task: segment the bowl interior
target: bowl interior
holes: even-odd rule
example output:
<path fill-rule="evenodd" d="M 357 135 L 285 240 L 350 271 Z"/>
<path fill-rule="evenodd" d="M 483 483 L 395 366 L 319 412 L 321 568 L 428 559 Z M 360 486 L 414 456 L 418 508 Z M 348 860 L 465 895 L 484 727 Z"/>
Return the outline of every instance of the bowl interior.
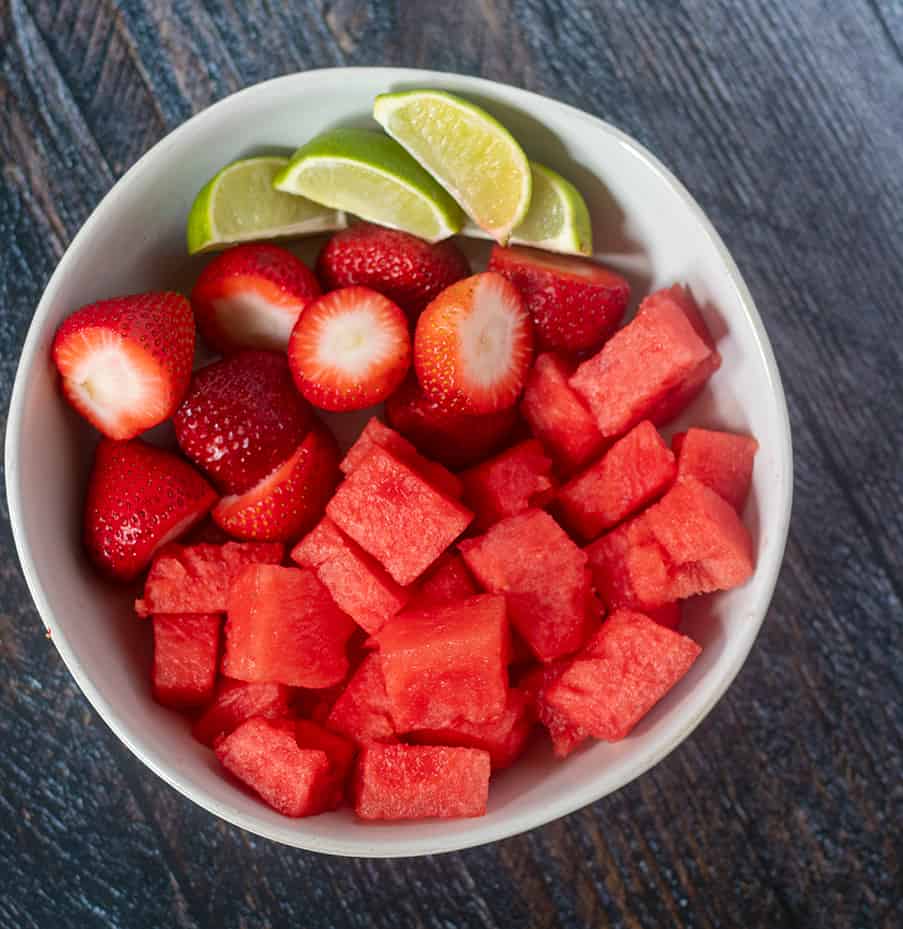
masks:
<path fill-rule="evenodd" d="M 351 855 L 398 855 L 435 852 L 490 841 L 548 821 L 617 789 L 661 758 L 701 720 L 740 669 L 766 611 L 783 552 L 790 506 L 791 464 L 786 408 L 771 350 L 752 301 L 723 245 L 689 195 L 647 152 L 606 124 L 565 106 L 516 89 L 472 78 L 392 69 L 341 69 L 290 76 L 249 89 L 212 107 L 163 140 L 118 183 L 76 237 L 45 292 L 23 352 L 11 410 L 7 444 L 7 474 L 11 516 L 24 569 L 39 610 L 71 672 L 104 719 L 137 755 L 184 794 L 227 820 L 265 836 L 300 847 Z M 148 683 L 151 631 L 130 612 L 134 591 L 116 590 L 96 577 L 80 552 L 80 511 L 94 437 L 59 398 L 48 350 L 56 326 L 72 309 L 99 298 L 149 289 L 187 289 L 205 261 L 185 257 L 184 234 L 186 215 L 196 191 L 224 162 L 261 151 L 290 150 L 318 132 L 338 123 L 368 124 L 371 100 L 378 92 L 408 86 L 436 86 L 463 93 L 482 103 L 512 129 L 530 155 L 572 179 L 585 194 L 592 214 L 597 254 L 632 280 L 634 304 L 648 291 L 681 280 L 691 286 L 717 339 L 724 365 L 674 430 L 689 422 L 749 431 L 761 442 L 745 521 L 752 530 L 758 558 L 757 573 L 744 588 L 690 605 L 686 631 L 705 646 L 702 655 L 687 676 L 623 743 L 589 745 L 564 762 L 555 761 L 544 744 L 493 783 L 488 815 L 481 820 L 360 825 L 347 810 L 297 822 L 283 818 L 222 776 L 211 753 L 192 741 L 185 721 L 151 701 Z M 331 420 L 347 441 L 364 419 L 358 416 Z M 484 243 L 466 244 L 478 267 L 488 250 Z M 298 250 L 310 256 L 317 243 L 305 243 Z"/>

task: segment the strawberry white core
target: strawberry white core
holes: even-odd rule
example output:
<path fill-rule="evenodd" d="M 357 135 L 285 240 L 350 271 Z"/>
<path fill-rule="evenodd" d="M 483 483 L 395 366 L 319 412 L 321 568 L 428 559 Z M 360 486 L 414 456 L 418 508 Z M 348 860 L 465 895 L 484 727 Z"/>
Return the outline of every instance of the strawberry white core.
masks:
<path fill-rule="evenodd" d="M 365 306 L 354 310 L 350 310 L 323 320 L 318 339 L 317 362 L 328 369 L 340 370 L 352 377 L 365 375 L 371 367 L 388 359 L 397 349 L 397 339 L 393 331 L 388 329 L 383 319 Z"/>
<path fill-rule="evenodd" d="M 212 301 L 219 326 L 235 344 L 261 349 L 284 350 L 294 325 L 304 306 L 300 303 L 275 304 L 260 294 L 250 290 L 231 294 L 227 297 Z"/>
<path fill-rule="evenodd" d="M 522 325 L 519 307 L 510 304 L 504 291 L 490 278 L 483 278 L 474 292 L 473 307 L 470 313 L 460 321 L 458 328 L 461 351 L 461 359 L 468 382 L 484 387 L 489 387 L 507 376 L 511 368 L 517 334 Z"/>

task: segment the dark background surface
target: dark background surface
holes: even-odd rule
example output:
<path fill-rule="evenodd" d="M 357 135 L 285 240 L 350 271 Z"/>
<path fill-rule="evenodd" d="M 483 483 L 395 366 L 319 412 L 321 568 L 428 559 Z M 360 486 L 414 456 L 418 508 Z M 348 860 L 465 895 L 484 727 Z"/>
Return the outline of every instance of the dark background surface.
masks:
<path fill-rule="evenodd" d="M 903 686 L 903 387 L 903 6 L 899 0 L 653 3 L 504 0 L 478 2 L 310 2 L 43 0 L 0 0 L 0 410 L 5 414 L 22 339 L 41 292 L 65 247 L 115 179 L 158 139 L 212 101 L 264 78 L 321 66 L 387 64 L 455 70 L 510 82 L 587 109 L 633 134 L 668 163 L 711 216 L 744 273 L 772 338 L 787 388 L 795 444 L 796 501 L 786 560 L 770 614 L 743 672 L 709 718 L 670 757 L 629 787 L 559 822 L 496 845 L 446 856 L 392 862 L 333 859 L 283 848 L 225 825 L 182 798 L 142 767 L 102 724 L 75 686 L 45 635 L 18 570 L 4 499 L 0 504 L 0 920 L 1 929 L 119 927 L 568 927 L 853 927 L 895 929 L 903 925 Z"/>

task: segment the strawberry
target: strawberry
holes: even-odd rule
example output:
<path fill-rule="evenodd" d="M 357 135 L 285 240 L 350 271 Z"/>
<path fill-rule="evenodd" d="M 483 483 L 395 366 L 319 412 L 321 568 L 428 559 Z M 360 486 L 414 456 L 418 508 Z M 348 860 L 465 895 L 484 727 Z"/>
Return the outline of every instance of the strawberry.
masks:
<path fill-rule="evenodd" d="M 113 439 L 129 439 L 169 418 L 178 404 L 188 384 L 194 353 L 194 322 L 188 301 L 181 295 L 169 292 L 159 292 L 113 298 L 82 307 L 67 318 L 58 329 L 52 347 L 53 360 L 62 377 L 62 390 L 71 405 L 106 436 Z"/>
<path fill-rule="evenodd" d="M 516 401 L 526 378 L 532 358 L 532 327 L 521 298 L 515 287 L 502 276 L 493 272 L 484 272 L 457 282 L 438 295 L 423 312 L 417 323 L 414 342 L 414 362 L 417 375 L 425 393 L 443 409 L 474 415 L 493 413 L 512 406 Z"/>
<path fill-rule="evenodd" d="M 231 535 L 241 539 L 264 541 L 293 541 L 308 531 L 319 521 L 339 479 L 339 452 L 331 433 L 321 424 L 316 424 L 295 452 L 283 465 L 244 494 L 224 497 L 212 512 L 213 520 Z"/>
<path fill-rule="evenodd" d="M 177 441 L 187 457 L 204 469 L 224 493 L 239 494 L 248 490 L 286 461 L 298 447 L 310 428 L 313 417 L 309 406 L 296 390 L 284 354 L 269 351 L 244 350 L 198 370 L 193 375 L 188 392 L 173 418 Z"/>
<path fill-rule="evenodd" d="M 364 287 L 348 287 L 328 293 L 310 305 L 293 329 L 288 349 L 289 364 L 297 386 L 307 400 L 324 410 L 339 412 L 363 409 L 383 401 L 402 381 L 410 365 L 410 339 L 406 318 L 398 306 L 374 290 Z"/>
<path fill-rule="evenodd" d="M 179 457 L 140 440 L 120 441 L 102 439 L 97 447 L 88 489 L 84 518 L 84 541 L 91 559 L 104 573 L 121 580 L 131 580 L 143 570 L 160 547 L 178 537 L 202 519 L 216 501 L 216 493 L 203 477 Z"/>
<path fill-rule="evenodd" d="M 362 222 L 333 235 L 324 246 L 317 259 L 316 272 L 324 288 L 328 290 L 355 285 L 367 286 L 383 294 L 403 309 L 413 321 L 429 302 L 448 286 L 471 273 L 468 260 L 451 240 L 432 244 L 408 233 Z"/>
<path fill-rule="evenodd" d="M 250 243 L 232 247 L 214 258 L 203 270 L 191 294 L 191 299 L 199 329 L 205 340 L 213 347 L 225 353 L 244 347 L 264 349 L 284 350 L 293 326 L 305 307 L 320 294 L 320 287 L 312 271 L 286 249 L 268 243 Z"/>
<path fill-rule="evenodd" d="M 386 402 L 386 414 L 390 424 L 409 439 L 423 454 L 452 468 L 465 468 L 477 463 L 498 449 L 510 435 L 517 419 L 515 407 L 481 416 L 474 416 L 443 410 L 424 393 L 413 372 Z"/>
<path fill-rule="evenodd" d="M 615 330 L 626 310 L 630 293 L 629 283 L 618 275 L 589 260 L 552 254 L 528 248 L 493 246 L 488 268 L 505 276 L 520 292 L 533 322 L 538 351 L 555 350 L 574 352 L 596 350 Z"/>

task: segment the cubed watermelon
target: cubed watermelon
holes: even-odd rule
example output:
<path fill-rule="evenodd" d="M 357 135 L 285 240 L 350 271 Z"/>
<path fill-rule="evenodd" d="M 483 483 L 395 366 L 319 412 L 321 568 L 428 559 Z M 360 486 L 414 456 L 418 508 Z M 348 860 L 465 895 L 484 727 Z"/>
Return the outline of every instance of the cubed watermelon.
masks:
<path fill-rule="evenodd" d="M 589 733 L 573 723 L 564 715 L 548 704 L 544 698 L 545 687 L 558 679 L 565 670 L 567 658 L 532 669 L 521 681 L 519 687 L 524 694 L 536 718 L 548 733 L 556 757 L 566 757 L 589 738 Z"/>
<path fill-rule="evenodd" d="M 570 385 L 587 403 L 603 436 L 609 440 L 620 436 L 644 419 L 649 418 L 656 407 L 682 388 L 704 365 L 712 363 L 713 349 L 698 335 L 679 301 L 669 298 L 666 292 L 659 292 L 646 299 L 636 317 L 609 340 L 598 353 L 582 363 L 569 381 Z"/>
<path fill-rule="evenodd" d="M 578 650 L 589 634 L 586 606 L 586 557 L 549 514 L 539 510 L 532 510 L 497 523 L 484 535 L 460 543 L 459 547 L 470 569 L 481 585 L 491 593 L 505 593 L 510 621 L 539 658 L 548 661 Z"/>
<path fill-rule="evenodd" d="M 254 717 L 261 717 L 273 719 L 289 716 L 290 689 L 285 685 L 271 682 L 251 683 L 224 678 L 220 679 L 213 701 L 193 725 L 192 734 L 199 742 L 212 747 L 221 737 L 230 733 L 241 724 Z"/>
<path fill-rule="evenodd" d="M 292 559 L 302 566 L 315 570 L 320 581 L 327 587 L 336 603 L 366 631 L 371 634 L 377 632 L 387 619 L 402 609 L 408 599 L 406 591 L 393 580 L 379 563 L 339 529 L 328 517 L 324 518 L 291 552 Z"/>
<path fill-rule="evenodd" d="M 603 535 L 585 549 L 595 588 L 609 610 L 621 607 L 634 607 L 644 610 L 651 606 L 657 606 L 669 601 L 669 592 L 662 589 L 660 603 L 647 603 L 641 601 L 634 585 L 627 556 L 632 550 L 648 544 L 659 553 L 659 547 L 647 529 L 642 514 Z"/>
<path fill-rule="evenodd" d="M 344 787 L 351 772 L 357 750 L 355 743 L 344 737 L 328 730 L 314 722 L 303 719 L 295 719 L 293 723 L 293 730 L 296 741 L 300 748 L 318 750 L 325 752 L 329 760 L 332 773 L 337 784 L 344 794 Z"/>
<path fill-rule="evenodd" d="M 419 608 L 464 599 L 478 593 L 479 589 L 460 554 L 453 550 L 447 550 L 409 590 L 411 595 L 411 606 L 415 605 Z"/>
<path fill-rule="evenodd" d="M 692 428 L 672 438 L 672 448 L 677 457 L 679 478 L 693 477 L 716 492 L 737 510 L 742 511 L 750 488 L 755 454 L 758 448 L 758 442 L 752 437 L 728 432 Z"/>
<path fill-rule="evenodd" d="M 225 768 L 259 794 L 266 803 L 284 815 L 294 817 L 315 815 L 335 807 L 335 781 L 327 753 L 321 750 L 300 748 L 291 730 L 278 722 L 255 717 L 244 723 L 218 743 L 215 750 L 218 758 Z"/>
<path fill-rule="evenodd" d="M 331 730 L 346 736 L 359 744 L 364 744 L 372 741 L 387 742 L 396 742 L 395 728 L 391 715 L 379 655 L 371 654 L 363 660 L 334 704 L 326 720 L 326 726 Z"/>
<path fill-rule="evenodd" d="M 656 607 L 648 607 L 641 611 L 655 622 L 667 628 L 675 631 L 679 629 L 682 619 L 682 607 L 680 601 L 672 601 Z"/>
<path fill-rule="evenodd" d="M 249 564 L 279 564 L 285 555 L 282 543 L 228 542 L 224 544 L 201 543 L 192 545 L 171 544 L 164 547 L 155 557 L 146 580 L 143 599 L 136 601 L 135 610 L 141 616 L 164 613 L 224 613 L 227 608 L 228 591 L 232 581 Z"/>
<path fill-rule="evenodd" d="M 192 707 L 204 704 L 213 696 L 218 658 L 221 617 L 214 614 L 161 614 L 153 617 L 154 642 L 153 691 L 155 699 L 163 705 L 174 707 Z"/>
<path fill-rule="evenodd" d="M 694 641 L 662 626 L 640 613 L 620 610 L 611 615 L 581 653 L 569 661 L 562 674 L 543 688 L 543 701 L 572 725 L 598 739 L 614 741 L 624 738 L 645 715 L 687 672 L 701 650 Z"/>
<path fill-rule="evenodd" d="M 486 529 L 503 518 L 516 515 L 532 507 L 540 507 L 550 500 L 553 493 L 553 483 L 550 477 L 552 462 L 547 458 L 539 441 L 533 439 L 519 443 L 496 456 L 462 473 L 461 478 L 464 485 L 464 502 L 475 514 L 473 526 L 477 529 Z"/>
<path fill-rule="evenodd" d="M 417 579 L 467 527 L 474 515 L 457 501 L 439 492 L 420 475 L 384 449 L 376 447 L 347 477 L 327 506 L 327 513 L 334 523 L 381 563 L 398 584 L 405 586 Z"/>
<path fill-rule="evenodd" d="M 557 501 L 566 524 L 585 541 L 591 541 L 604 530 L 615 525 L 663 493 L 674 481 L 677 469 L 674 456 L 650 421 L 642 421 L 614 444 L 600 459 L 571 480 L 560 490 Z"/>
<path fill-rule="evenodd" d="M 391 715 L 398 732 L 427 728 L 442 728 L 458 719 L 480 724 L 502 713 L 506 705 L 507 684 L 508 630 L 504 597 L 485 594 L 450 603 L 405 611 L 390 620 L 376 636 Z"/>
<path fill-rule="evenodd" d="M 361 750 L 355 777 L 355 811 L 358 817 L 368 820 L 390 820 L 469 817 L 482 816 L 486 811 L 491 764 L 488 752 L 479 749 L 456 747 L 370 744 Z"/>
<path fill-rule="evenodd" d="M 544 353 L 537 357 L 527 379 L 520 407 L 521 413 L 536 438 L 540 440 L 562 474 L 571 474 L 597 456 L 606 444 L 588 407 L 568 383 L 575 367 L 555 353 Z"/>
<path fill-rule="evenodd" d="M 450 497 L 461 498 L 463 490 L 460 479 L 441 464 L 420 455 L 415 446 L 396 431 L 383 423 L 377 418 L 373 416 L 347 453 L 340 466 L 343 473 L 347 476 L 368 456 L 376 445 L 390 452 L 399 460 L 421 475 L 440 492 Z"/>
<path fill-rule="evenodd" d="M 354 623 L 337 605 L 313 572 L 305 569 L 256 565 L 247 568 L 232 585 L 229 597 L 228 619 L 225 630 L 225 651 L 222 669 L 226 675 L 245 681 L 275 681 L 292 686 L 316 688 L 327 687 L 340 682 L 348 672 L 346 645 L 355 628 Z"/>

